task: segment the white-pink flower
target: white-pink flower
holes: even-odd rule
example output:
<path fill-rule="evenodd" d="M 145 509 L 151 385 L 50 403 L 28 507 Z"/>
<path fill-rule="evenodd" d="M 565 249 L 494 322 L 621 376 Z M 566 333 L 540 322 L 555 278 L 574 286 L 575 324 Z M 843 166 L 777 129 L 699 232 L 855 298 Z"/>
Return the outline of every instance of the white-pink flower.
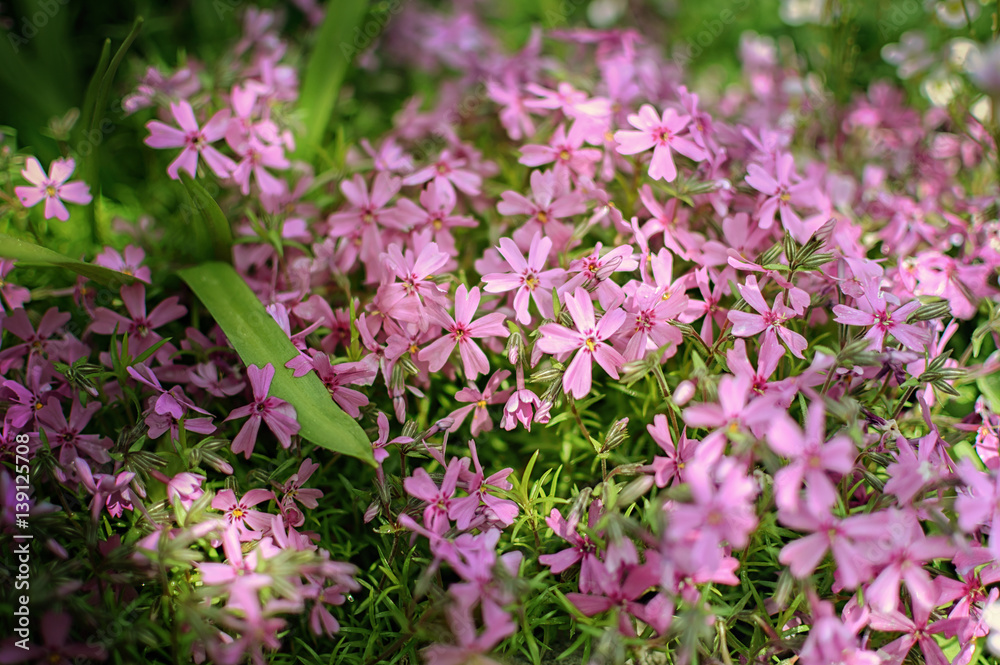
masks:
<path fill-rule="evenodd" d="M 55 217 L 61 221 L 66 221 L 70 215 L 62 201 L 85 205 L 92 201 L 88 185 L 81 181 L 66 182 L 75 169 L 75 161 L 71 158 L 54 160 L 50 165 L 50 173 L 46 175 L 36 157 L 29 157 L 21 174 L 32 186 L 15 186 L 15 193 L 24 207 L 32 207 L 45 200 L 44 214 L 46 219 Z"/>

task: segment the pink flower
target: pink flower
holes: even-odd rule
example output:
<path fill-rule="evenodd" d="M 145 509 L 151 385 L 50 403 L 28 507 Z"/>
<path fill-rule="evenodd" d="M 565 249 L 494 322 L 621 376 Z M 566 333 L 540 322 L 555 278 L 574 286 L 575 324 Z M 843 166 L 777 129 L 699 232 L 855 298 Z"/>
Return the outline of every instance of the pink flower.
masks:
<path fill-rule="evenodd" d="M 837 304 L 833 308 L 836 322 L 856 326 L 871 326 L 864 337 L 870 340 L 873 348 L 880 350 L 883 346 L 886 335 L 890 334 L 907 348 L 921 353 L 931 340 L 929 332 L 917 326 L 906 323 L 907 317 L 919 308 L 921 304 L 919 300 L 913 300 L 902 306 L 898 306 L 900 301 L 891 294 L 882 291 L 877 279 L 868 279 L 862 284 L 863 296 L 855 300 L 856 307 Z M 895 308 L 890 312 L 890 303 L 895 304 Z"/>
<path fill-rule="evenodd" d="M 255 446 L 259 428 L 262 421 L 267 424 L 284 448 L 291 446 L 291 436 L 297 433 L 300 429 L 293 406 L 284 400 L 267 395 L 275 373 L 275 369 L 270 362 L 263 369 L 251 364 L 247 369 L 254 399 L 253 403 L 234 409 L 224 421 L 250 416 L 232 442 L 232 451 L 237 454 L 242 452 L 248 460 Z"/>
<path fill-rule="evenodd" d="M 456 521 L 457 528 L 462 530 L 469 529 L 475 522 L 480 524 L 479 528 L 483 530 L 483 518 L 489 522 L 498 522 L 506 527 L 511 525 L 519 512 L 517 504 L 513 501 L 498 497 L 486 490 L 491 487 L 503 491 L 511 490 L 512 485 L 507 479 L 513 470 L 507 467 L 487 477 L 479 460 L 475 441 L 469 440 L 469 446 L 475 472 L 466 471 L 459 476 L 464 482 L 468 496 L 451 499 L 449 504 L 448 517 Z M 484 515 L 477 518 L 481 504 L 485 504 Z"/>
<path fill-rule="evenodd" d="M 507 400 L 511 390 L 497 391 L 501 382 L 511 375 L 508 370 L 501 370 L 494 373 L 481 393 L 473 383 L 468 387 L 459 390 L 455 397 L 457 401 L 467 403 L 467 405 L 453 411 L 449 416 L 455 422 L 448 431 L 453 432 L 457 431 L 469 413 L 473 411 L 473 419 L 471 427 L 471 436 L 476 436 L 483 431 L 490 431 L 493 427 L 493 423 L 489 416 L 487 405 L 501 403 Z"/>
<path fill-rule="evenodd" d="M 837 501 L 836 489 L 828 474 L 832 472 L 839 475 L 847 473 L 853 469 L 857 450 L 852 441 L 846 436 L 836 436 L 826 442 L 825 433 L 825 407 L 821 401 L 815 401 L 810 405 L 807 416 L 805 433 L 788 415 L 779 416 L 772 422 L 767 437 L 770 446 L 775 452 L 793 461 L 774 475 L 775 498 L 780 510 L 796 510 L 799 503 L 799 494 L 804 482 L 810 512 L 820 514 L 832 507 Z"/>
<path fill-rule="evenodd" d="M 229 123 L 229 111 L 225 109 L 216 113 L 203 128 L 200 129 L 191 106 L 185 99 L 170 105 L 171 112 L 180 129 L 176 129 L 156 120 L 150 121 L 146 126 L 150 134 L 145 140 L 146 144 L 153 148 L 183 148 L 182 152 L 167 168 L 168 175 L 173 179 L 179 179 L 178 171 L 182 169 L 188 172 L 192 178 L 196 177 L 199 154 L 203 156 L 210 169 L 220 178 L 228 178 L 236 167 L 235 162 L 221 153 L 210 145 L 224 137 Z"/>
<path fill-rule="evenodd" d="M 123 254 L 111 247 L 106 247 L 104 251 L 95 257 L 94 263 L 122 273 L 128 276 L 133 276 L 137 279 L 148 284 L 151 283 L 151 273 L 150 268 L 141 265 L 145 257 L 145 253 L 141 248 L 134 245 L 128 245 L 124 250 Z"/>
<path fill-rule="evenodd" d="M 799 358 L 803 358 L 803 352 L 809 344 L 804 336 L 791 330 L 784 325 L 787 320 L 795 317 L 795 311 L 783 304 L 784 294 L 780 292 L 775 299 L 773 308 L 768 306 L 762 295 L 755 276 L 749 275 L 745 285 L 737 285 L 744 300 L 759 313 L 755 314 L 734 310 L 729 311 L 728 318 L 733 323 L 732 334 L 738 337 L 750 337 L 765 332 L 766 337 L 780 336 L 794 355 Z"/>
<path fill-rule="evenodd" d="M 555 162 L 554 172 L 557 178 L 566 178 L 572 173 L 585 178 L 593 177 L 595 166 L 602 156 L 600 150 L 583 147 L 586 129 L 582 123 L 574 123 L 567 135 L 564 125 L 560 125 L 553 134 L 548 145 L 529 144 L 521 146 L 521 157 L 518 162 L 527 166 L 535 167 Z"/>
<path fill-rule="evenodd" d="M 678 114 L 673 108 L 664 109 L 662 117 L 658 117 L 653 106 L 645 103 L 639 110 L 639 114 L 630 114 L 627 119 L 630 124 L 639 131 L 621 130 L 615 132 L 614 138 L 618 145 L 617 150 L 620 154 L 631 155 L 653 148 L 654 152 L 649 168 L 649 176 L 654 179 L 664 179 L 669 183 L 677 178 L 677 171 L 671 152 L 675 150 L 695 161 L 703 161 L 708 155 L 702 148 L 688 138 L 677 136 L 690 124 L 691 116 Z"/>
<path fill-rule="evenodd" d="M 411 476 L 404 479 L 403 484 L 405 491 L 412 497 L 423 500 L 427 503 L 423 513 L 424 526 L 433 533 L 442 534 L 451 526 L 448 515 L 455 493 L 460 472 L 464 469 L 463 461 L 455 456 L 447 466 L 445 474 L 440 487 L 434 483 L 427 471 L 422 468 L 417 468 Z"/>
<path fill-rule="evenodd" d="M 514 231 L 513 238 L 520 248 L 532 243 L 535 235 L 541 233 L 550 239 L 557 250 L 563 250 L 571 239 L 573 232 L 571 224 L 560 220 L 585 213 L 587 209 L 582 195 L 572 191 L 568 182 L 562 182 L 553 170 L 533 170 L 530 177 L 531 193 L 530 199 L 517 191 L 506 191 L 501 194 L 501 200 L 497 205 L 497 211 L 504 216 L 526 215 L 529 219 Z"/>
<path fill-rule="evenodd" d="M 55 217 L 61 221 L 67 221 L 69 214 L 62 201 L 85 205 L 92 201 L 88 185 L 82 181 L 66 182 L 75 169 L 75 161 L 71 158 L 54 160 L 50 165 L 50 171 L 47 177 L 38 160 L 34 157 L 28 157 L 21 175 L 33 185 L 15 187 L 15 193 L 23 205 L 30 208 L 45 200 L 44 217 L 48 219 Z"/>
<path fill-rule="evenodd" d="M 570 547 L 552 554 L 539 555 L 538 562 L 549 567 L 554 574 L 560 574 L 577 563 L 582 563 L 579 579 L 579 588 L 582 593 L 600 593 L 601 589 L 599 582 L 603 567 L 598 556 L 598 548 L 595 542 L 587 535 L 578 532 L 579 515 L 571 512 L 568 519 L 564 519 L 559 511 L 553 507 L 545 522 L 558 537 L 569 543 Z M 587 525 L 593 527 L 597 520 L 596 511 L 592 511 Z"/>
<path fill-rule="evenodd" d="M 270 490 L 254 489 L 249 491 L 238 501 L 233 490 L 225 489 L 218 492 L 212 500 L 211 505 L 213 509 L 223 511 L 227 522 L 237 529 L 241 541 L 246 542 L 259 539 L 265 531 L 271 527 L 272 521 L 272 515 L 264 512 L 250 509 L 255 505 L 274 498 L 273 494 Z"/>
<path fill-rule="evenodd" d="M 16 261 L 5 259 L 0 259 L 0 294 L 10 310 L 15 310 L 21 307 L 30 300 L 30 291 L 26 288 L 12 283 L 6 280 L 7 277 L 14 267 Z M 0 302 L 0 316 L 5 313 L 3 302 Z"/>
<path fill-rule="evenodd" d="M 403 179 L 402 185 L 413 185 L 433 181 L 438 189 L 455 197 L 455 188 L 471 196 L 479 196 L 482 179 L 480 175 L 466 168 L 469 160 L 455 155 L 452 150 L 445 149 L 436 162 L 416 171 Z"/>
<path fill-rule="evenodd" d="M 625 360 L 618 351 L 604 341 L 612 335 L 624 324 L 627 314 L 619 307 L 607 311 L 596 325 L 594 308 L 589 293 L 581 286 L 576 289 L 575 294 L 567 294 L 564 299 L 577 330 L 572 330 L 556 323 L 545 324 L 539 328 L 540 336 L 537 343 L 542 352 L 552 354 L 565 354 L 579 350 L 563 375 L 563 388 L 566 393 L 571 393 L 575 399 L 581 399 L 590 393 L 592 380 L 592 364 L 595 360 L 613 379 L 618 379 L 618 368 L 624 364 Z"/>
<path fill-rule="evenodd" d="M 380 256 L 387 271 L 387 278 L 378 289 L 376 296 L 376 305 L 384 315 L 410 323 L 416 323 L 421 330 L 426 330 L 433 312 L 441 312 L 448 306 L 447 292 L 432 279 L 448 262 L 448 255 L 440 251 L 436 243 L 430 241 L 416 253 L 410 248 L 404 253 L 398 244 L 394 243 L 389 246 L 388 251 Z M 389 281 L 390 277 L 400 281 Z"/>
<path fill-rule="evenodd" d="M 279 196 L 286 190 L 286 184 L 268 171 L 265 167 L 281 170 L 289 169 L 290 164 L 281 146 L 263 143 L 253 135 L 237 150 L 241 158 L 240 162 L 233 168 L 231 174 L 235 182 L 239 184 L 241 193 L 245 196 L 250 193 L 250 180 L 252 175 L 261 191 L 262 196 Z"/>
<path fill-rule="evenodd" d="M 661 488 L 675 482 L 680 483 L 684 481 L 686 475 L 685 470 L 697 454 L 713 463 L 721 454 L 721 449 L 698 451 L 699 442 L 686 438 L 686 429 L 682 430 L 679 441 L 675 444 L 671 435 L 666 416 L 662 414 L 656 414 L 653 423 L 647 426 L 647 430 L 666 456 L 655 456 L 650 467 L 654 475 L 655 484 Z"/>
<path fill-rule="evenodd" d="M 117 334 L 129 333 L 129 352 L 134 358 L 163 338 L 154 329 L 179 318 L 188 311 L 185 307 L 178 304 L 179 299 L 176 295 L 163 299 L 147 316 L 145 294 L 145 285 L 141 283 L 121 287 L 121 297 L 130 316 L 126 317 L 103 307 L 96 309 L 90 330 L 99 334 L 111 335 L 117 327 Z M 158 350 L 156 358 L 165 359 L 173 349 L 169 344 Z"/>
<path fill-rule="evenodd" d="M 303 513 L 297 508 L 296 502 L 306 508 L 315 509 L 318 505 L 318 499 L 322 498 L 324 494 L 320 489 L 303 488 L 303 486 L 320 466 L 308 459 L 303 460 L 296 473 L 292 474 L 278 489 L 283 495 L 279 505 L 283 516 L 290 526 L 300 526 L 305 523 Z"/>
<path fill-rule="evenodd" d="M 964 532 L 971 533 L 983 526 L 989 526 L 989 551 L 995 558 L 1000 559 L 1000 473 L 993 471 L 989 473 L 979 471 L 966 459 L 958 468 L 958 474 L 966 486 L 965 490 L 959 493 L 955 501 L 955 507 L 958 514 L 958 524 Z"/>
<path fill-rule="evenodd" d="M 795 166 L 792 154 L 782 153 L 776 157 L 774 175 L 759 165 L 752 163 L 747 166 L 748 174 L 745 179 L 748 184 L 766 195 L 759 208 L 759 227 L 765 230 L 771 228 L 776 212 L 780 211 L 782 225 L 798 243 L 805 243 L 816 229 L 817 225 L 804 223 L 792 206 L 818 207 L 820 192 L 815 182 L 808 180 L 800 182 L 794 172 Z"/>
<path fill-rule="evenodd" d="M 553 313 L 552 290 L 558 278 L 564 271 L 559 268 L 544 270 L 552 245 L 552 240 L 537 233 L 532 240 L 527 261 L 514 242 L 506 237 L 500 239 L 498 250 L 512 269 L 512 273 L 491 273 L 483 276 L 484 290 L 488 293 L 500 293 L 516 290 L 514 297 L 514 308 L 517 320 L 526 326 L 532 322 L 528 306 L 529 300 L 534 300 L 539 312 L 543 318 L 551 318 Z"/>
<path fill-rule="evenodd" d="M 77 397 L 72 400 L 70 415 L 68 421 L 58 398 L 48 397 L 46 405 L 37 410 L 37 421 L 46 435 L 49 445 L 52 449 L 59 448 L 59 463 L 66 466 L 77 460 L 81 451 L 97 463 L 106 463 L 112 461 L 108 452 L 112 445 L 112 440 L 97 434 L 83 434 L 84 429 L 96 412 L 100 410 L 101 402 L 92 401 L 83 406 Z"/>
<path fill-rule="evenodd" d="M 458 287 L 455 296 L 455 318 L 444 312 L 435 313 L 437 320 L 445 329 L 445 335 L 421 350 L 418 355 L 419 360 L 428 362 L 430 371 L 435 372 L 442 369 L 457 344 L 462 359 L 465 374 L 468 379 L 474 380 L 479 374 L 489 372 L 489 363 L 484 353 L 473 340 L 490 337 L 509 337 L 509 332 L 503 324 L 505 316 L 501 313 L 495 312 L 485 315 L 474 321 L 472 319 L 480 303 L 479 287 L 473 287 L 470 292 L 464 284 Z"/>
<path fill-rule="evenodd" d="M 86 461 L 79 457 L 74 460 L 81 481 L 84 486 L 93 496 L 91 506 L 92 520 L 97 522 L 102 507 L 106 506 L 110 515 L 116 518 L 121 516 L 124 509 L 134 509 L 131 502 L 132 496 L 128 487 L 135 475 L 133 472 L 122 472 L 116 476 L 108 474 L 100 474 L 92 475 L 90 468 Z"/>

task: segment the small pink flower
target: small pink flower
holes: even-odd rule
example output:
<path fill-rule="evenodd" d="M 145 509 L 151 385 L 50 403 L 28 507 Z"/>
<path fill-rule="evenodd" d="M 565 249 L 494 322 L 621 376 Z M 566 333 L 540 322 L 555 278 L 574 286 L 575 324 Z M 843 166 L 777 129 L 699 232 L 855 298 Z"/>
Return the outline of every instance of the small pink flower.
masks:
<path fill-rule="evenodd" d="M 246 542 L 259 539 L 264 531 L 268 530 L 272 523 L 272 514 L 250 509 L 260 503 L 275 498 L 270 490 L 256 489 L 250 490 L 238 501 L 233 490 L 225 489 L 218 492 L 211 503 L 213 509 L 223 511 L 227 522 L 235 526 L 238 531 L 241 541 Z"/>
<path fill-rule="evenodd" d="M 146 126 L 150 134 L 145 140 L 146 144 L 153 148 L 183 148 L 182 152 L 167 168 L 168 175 L 173 179 L 179 179 L 178 171 L 183 168 L 192 178 L 196 177 L 199 155 L 203 156 L 210 169 L 220 178 L 228 178 L 236 167 L 235 162 L 218 151 L 210 145 L 223 138 L 229 124 L 229 110 L 222 110 L 216 113 L 204 127 L 199 127 L 191 106 L 186 100 L 170 104 L 171 112 L 180 129 L 174 128 L 156 120 L 150 121 Z"/>
<path fill-rule="evenodd" d="M 653 148 L 654 152 L 649 168 L 649 176 L 654 179 L 663 179 L 670 183 L 677 178 L 677 171 L 671 152 L 676 151 L 695 161 L 702 161 L 709 157 L 707 153 L 694 142 L 687 138 L 678 136 L 690 123 L 691 117 L 687 115 L 680 115 L 672 108 L 665 109 L 661 117 L 657 115 L 653 106 L 644 103 L 637 114 L 628 115 L 628 122 L 639 131 L 625 130 L 616 131 L 614 138 L 618 145 L 617 151 L 621 154 L 629 155 L 639 153 Z"/>
<path fill-rule="evenodd" d="M 542 352 L 552 354 L 564 354 L 579 350 L 563 375 L 564 392 L 572 394 L 575 399 L 581 399 L 590 393 L 592 381 L 592 362 L 596 361 L 612 378 L 618 379 L 618 369 L 626 362 L 622 355 L 605 341 L 623 325 L 627 314 L 619 307 L 607 311 L 601 318 L 600 322 L 595 323 L 595 313 L 589 293 L 582 287 L 577 287 L 576 292 L 565 296 L 566 306 L 576 326 L 576 331 L 555 323 L 544 324 L 539 330 L 541 335 L 537 343 Z"/>
<path fill-rule="evenodd" d="M 437 320 L 445 329 L 445 335 L 421 350 L 418 355 L 419 360 L 428 362 L 430 371 L 435 372 L 442 369 L 457 344 L 463 363 L 464 371 L 468 379 L 474 380 L 479 374 L 489 372 L 489 363 L 484 353 L 473 340 L 478 338 L 495 337 L 507 338 L 510 333 L 503 324 L 504 314 L 496 312 L 487 314 L 474 321 L 472 319 L 480 303 L 479 287 L 473 287 L 470 292 L 464 284 L 458 287 L 455 297 L 455 318 L 443 312 L 436 313 Z"/>
<path fill-rule="evenodd" d="M 75 161 L 70 158 L 53 160 L 48 177 L 44 172 L 38 160 L 34 157 L 29 157 L 21 175 L 33 185 L 15 187 L 15 193 L 23 205 L 30 208 L 45 200 L 44 217 L 48 219 L 55 217 L 61 221 L 66 221 L 70 215 L 62 202 L 66 201 L 82 205 L 89 204 L 92 199 L 88 185 L 81 181 L 66 182 L 75 169 Z"/>
<path fill-rule="evenodd" d="M 539 312 L 543 318 L 551 318 L 553 313 L 552 290 L 563 270 L 559 268 L 544 270 L 552 247 L 552 240 L 537 233 L 532 240 L 527 261 L 513 241 L 505 237 L 500 239 L 498 250 L 513 270 L 509 273 L 491 273 L 483 276 L 483 280 L 486 284 L 483 290 L 489 293 L 501 293 L 515 290 L 514 307 L 519 322 L 526 325 L 531 324 L 531 317 L 528 306 L 530 300 L 534 300 Z"/>
<path fill-rule="evenodd" d="M 293 406 L 284 400 L 267 395 L 276 369 L 269 363 L 262 369 L 252 364 L 246 369 L 251 385 L 254 399 L 253 403 L 233 410 L 225 421 L 250 416 L 232 442 L 232 451 L 237 454 L 242 452 L 248 460 L 254 449 L 261 422 L 265 422 L 285 449 L 291 445 L 291 436 L 297 433 L 300 429 Z"/>

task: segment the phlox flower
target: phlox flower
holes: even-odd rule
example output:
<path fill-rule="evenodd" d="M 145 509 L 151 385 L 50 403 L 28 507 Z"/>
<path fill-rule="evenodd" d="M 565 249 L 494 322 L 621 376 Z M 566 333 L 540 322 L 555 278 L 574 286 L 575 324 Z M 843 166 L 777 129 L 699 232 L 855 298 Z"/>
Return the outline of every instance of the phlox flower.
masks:
<path fill-rule="evenodd" d="M 792 155 L 788 153 L 780 153 L 776 158 L 773 171 L 769 171 L 757 164 L 752 163 L 747 166 L 748 174 L 745 179 L 749 185 L 765 195 L 759 209 L 759 224 L 762 229 L 768 229 L 772 226 L 776 213 L 780 213 L 782 225 L 798 243 L 805 243 L 819 226 L 827 220 L 823 219 L 810 223 L 803 222 L 792 206 L 818 207 L 821 194 L 815 182 L 808 180 L 800 181 L 794 171 L 795 167 Z"/>
<path fill-rule="evenodd" d="M 921 305 L 920 301 L 914 299 L 901 307 L 897 298 L 881 289 L 876 279 L 868 279 L 862 285 L 863 295 L 855 300 L 856 307 L 839 304 L 833 307 L 836 322 L 854 326 L 871 326 L 864 338 L 871 340 L 871 347 L 879 350 L 883 347 L 886 336 L 890 334 L 904 346 L 914 351 L 921 352 L 931 341 L 929 333 L 924 329 L 915 325 L 906 323 L 907 317 L 918 309 Z M 891 310 L 889 305 L 896 305 Z"/>
<path fill-rule="evenodd" d="M 21 307 L 30 300 L 30 293 L 29 289 L 15 284 L 7 280 L 8 275 L 13 269 L 15 265 L 15 261 L 6 259 L 0 259 L 0 296 L 2 296 L 2 301 L 0 301 L 0 316 L 5 315 L 4 301 L 9 309 L 15 310 Z"/>
<path fill-rule="evenodd" d="M 422 349 L 418 354 L 418 358 L 429 363 L 430 371 L 436 372 L 444 366 L 455 347 L 458 346 L 467 379 L 474 380 L 479 374 L 489 372 L 489 364 L 485 354 L 473 340 L 490 337 L 509 337 L 509 330 L 503 325 L 504 315 L 498 312 L 489 313 L 473 321 L 473 317 L 480 303 L 479 287 L 473 287 L 470 292 L 464 284 L 458 287 L 455 296 L 455 318 L 444 312 L 432 314 L 445 329 L 445 335 Z"/>
<path fill-rule="evenodd" d="M 765 337 L 780 337 L 796 357 L 804 359 L 803 352 L 809 345 L 805 337 L 784 326 L 787 320 L 795 317 L 795 311 L 784 304 L 784 294 L 779 292 L 772 307 L 768 306 L 762 295 L 755 276 L 749 275 L 745 284 L 738 285 L 742 297 L 758 313 L 756 314 L 734 310 L 729 310 L 728 317 L 733 324 L 732 335 L 739 337 L 750 337 L 765 332 Z"/>
<path fill-rule="evenodd" d="M 213 509 L 222 511 L 227 522 L 235 527 L 239 535 L 240 541 L 247 542 L 260 539 L 264 532 L 270 528 L 272 521 L 272 515 L 256 510 L 251 510 L 252 507 L 274 498 L 273 493 L 269 490 L 257 489 L 249 490 L 238 501 L 232 489 L 222 489 L 214 496 L 211 503 Z"/>
<path fill-rule="evenodd" d="M 618 144 L 617 150 L 620 154 L 631 155 L 653 149 L 653 154 L 649 167 L 649 176 L 655 180 L 662 179 L 671 182 L 677 178 L 677 171 L 671 151 L 676 151 L 697 162 L 705 160 L 708 156 L 704 149 L 685 136 L 679 136 L 691 122 L 691 117 L 687 115 L 680 115 L 672 108 L 665 109 L 662 116 L 658 116 L 653 106 L 644 103 L 637 114 L 629 114 L 628 121 L 636 130 L 618 130 L 613 137 Z"/>
<path fill-rule="evenodd" d="M 506 402 L 511 390 L 498 391 L 501 382 L 511 375 L 508 370 L 501 370 L 494 373 L 481 392 L 473 384 L 456 392 L 455 400 L 467 404 L 452 412 L 449 416 L 454 422 L 449 431 L 453 432 L 457 431 L 469 413 L 473 413 L 471 432 L 473 437 L 484 431 L 490 431 L 493 427 L 493 423 L 488 413 L 487 406 Z"/>
<path fill-rule="evenodd" d="M 68 420 L 57 397 L 48 397 L 46 405 L 37 410 L 37 421 L 46 435 L 49 445 L 52 449 L 59 448 L 59 463 L 66 467 L 80 457 L 78 453 L 83 452 L 96 463 L 106 463 L 112 461 L 109 452 L 112 445 L 111 440 L 98 434 L 84 434 L 83 431 L 97 411 L 102 407 L 99 401 L 90 401 L 84 407 L 77 397 L 72 400 L 70 415 Z"/>
<path fill-rule="evenodd" d="M 199 155 L 203 157 L 211 170 L 220 178 L 228 178 L 236 168 L 236 163 L 210 145 L 223 138 L 229 125 L 230 114 L 228 109 L 219 110 L 203 127 L 199 127 L 191 106 L 185 99 L 175 103 L 170 103 L 171 112 L 180 129 L 169 126 L 158 120 L 149 121 L 146 126 L 150 133 L 144 141 L 150 147 L 159 149 L 170 148 L 183 148 L 182 152 L 167 168 L 168 175 L 173 179 L 179 179 L 179 170 L 184 169 L 192 178 L 196 177 Z"/>
<path fill-rule="evenodd" d="M 440 487 L 433 481 L 427 471 L 422 468 L 417 468 L 411 476 L 404 479 L 403 484 L 405 491 L 411 496 L 427 503 L 423 513 L 424 526 L 433 533 L 442 534 L 450 528 L 450 523 L 448 515 L 455 496 L 459 476 L 468 461 L 455 457 L 447 465 Z"/>
<path fill-rule="evenodd" d="M 508 273 L 490 273 L 483 276 L 484 286 L 483 290 L 488 293 L 501 293 L 515 291 L 513 304 L 517 320 L 521 323 L 527 325 L 531 323 L 531 316 L 529 312 L 529 300 L 533 300 L 542 318 L 551 318 L 553 314 L 552 289 L 564 272 L 561 268 L 545 269 L 552 246 L 552 240 L 537 233 L 532 240 L 527 260 L 512 240 L 505 237 L 500 239 L 498 250 L 512 270 Z"/>
<path fill-rule="evenodd" d="M 805 432 L 787 415 L 778 416 L 771 424 L 766 437 L 772 450 L 792 461 L 774 474 L 775 499 L 780 509 L 795 511 L 798 506 L 800 492 L 804 483 L 806 490 L 806 501 L 811 513 L 820 514 L 832 507 L 836 502 L 836 489 L 828 474 L 833 473 L 841 475 L 853 470 L 857 449 L 849 437 L 842 435 L 835 436 L 827 442 L 825 434 L 825 407 L 821 401 L 814 401 L 807 411 Z"/>
<path fill-rule="evenodd" d="M 63 201 L 84 205 L 89 204 L 92 199 L 88 185 L 81 181 L 66 182 L 75 170 L 75 161 L 71 158 L 54 160 L 50 165 L 50 170 L 48 175 L 43 171 L 39 162 L 35 157 L 28 157 L 22 175 L 33 186 L 18 186 L 14 188 L 16 196 L 25 207 L 32 207 L 45 200 L 44 215 L 46 219 L 55 217 L 61 221 L 68 221 L 69 215 Z"/>
<path fill-rule="evenodd" d="M 534 236 L 540 233 L 549 238 L 558 252 L 564 250 L 572 238 L 573 230 L 571 224 L 566 219 L 586 212 L 587 207 L 581 194 L 572 190 L 568 181 L 559 178 L 554 170 L 533 170 L 530 177 L 531 194 L 530 198 L 516 191 L 506 191 L 501 194 L 501 201 L 497 203 L 497 211 L 504 216 L 526 215 L 529 219 L 513 231 L 513 238 L 519 247 L 525 247 L 532 243 Z"/>
<path fill-rule="evenodd" d="M 255 446 L 261 422 L 266 423 L 284 448 L 291 446 L 291 436 L 299 432 L 300 426 L 297 421 L 294 406 L 281 399 L 267 394 L 275 374 L 275 368 L 269 363 L 262 369 L 253 364 L 246 368 L 253 395 L 253 403 L 232 410 L 225 421 L 241 418 L 249 416 L 249 420 L 244 424 L 232 443 L 232 451 L 237 454 L 242 453 L 249 459 Z"/>
<path fill-rule="evenodd" d="M 136 474 L 132 472 L 121 472 L 116 476 L 112 474 L 98 474 L 92 475 L 90 467 L 84 459 L 77 457 L 74 462 L 83 486 L 93 495 L 91 506 L 92 520 L 97 522 L 102 507 L 106 506 L 110 515 L 116 518 L 121 516 L 124 509 L 132 510 L 132 497 L 129 485 Z"/>
<path fill-rule="evenodd" d="M 586 130 L 582 123 L 575 123 L 567 133 L 564 125 L 560 125 L 554 132 L 547 145 L 531 144 L 522 145 L 519 163 L 533 168 L 555 162 L 554 171 L 557 178 L 567 178 L 573 174 L 585 178 L 593 178 L 595 166 L 601 157 L 601 151 L 594 148 L 583 148 Z"/>
<path fill-rule="evenodd" d="M 136 278 L 137 280 L 147 283 L 151 283 L 151 272 L 149 267 L 141 265 L 145 257 L 145 253 L 141 248 L 134 245 L 128 245 L 121 254 L 112 247 L 105 247 L 105 250 L 95 257 L 94 263 Z"/>
<path fill-rule="evenodd" d="M 565 295 L 565 304 L 577 329 L 573 330 L 556 323 L 548 323 L 539 328 L 540 336 L 537 343 L 542 352 L 552 354 L 565 354 L 577 352 L 563 375 L 563 388 L 566 393 L 571 393 L 575 399 L 581 399 L 590 393 L 592 380 L 592 364 L 595 360 L 612 378 L 618 379 L 618 369 L 625 361 L 621 354 L 605 341 L 623 325 L 627 317 L 624 311 L 618 307 L 604 313 L 600 321 L 595 323 L 595 314 L 590 295 L 581 285 L 574 293 Z"/>

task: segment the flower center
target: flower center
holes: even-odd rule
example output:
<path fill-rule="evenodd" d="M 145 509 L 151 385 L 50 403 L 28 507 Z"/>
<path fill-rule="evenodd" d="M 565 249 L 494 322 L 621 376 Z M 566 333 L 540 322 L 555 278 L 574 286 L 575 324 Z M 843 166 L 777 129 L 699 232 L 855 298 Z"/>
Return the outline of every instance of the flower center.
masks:
<path fill-rule="evenodd" d="M 241 509 L 237 508 L 232 511 L 232 516 L 236 519 L 240 519 L 244 516 L 245 512 Z"/>
<path fill-rule="evenodd" d="M 562 149 L 559 154 L 559 158 L 561 161 L 565 161 L 569 160 L 571 155 L 569 151 L 565 149 Z"/>
<path fill-rule="evenodd" d="M 585 341 L 585 346 L 590 352 L 594 352 L 596 348 L 596 341 L 594 337 L 588 337 Z"/>
<path fill-rule="evenodd" d="M 487 402 L 483 399 L 482 399 L 476 402 L 477 409 L 478 408 L 482 409 L 486 408 Z"/>
<path fill-rule="evenodd" d="M 533 273 L 527 273 L 524 278 L 524 283 L 527 288 L 531 291 L 535 290 L 539 283 L 538 277 Z"/>
<path fill-rule="evenodd" d="M 541 224 L 546 224 L 548 220 L 548 214 L 544 211 L 537 211 L 536 217 Z"/>
<path fill-rule="evenodd" d="M 57 192 L 55 187 L 50 185 L 45 188 L 45 192 L 47 197 L 51 198 L 56 196 Z"/>

